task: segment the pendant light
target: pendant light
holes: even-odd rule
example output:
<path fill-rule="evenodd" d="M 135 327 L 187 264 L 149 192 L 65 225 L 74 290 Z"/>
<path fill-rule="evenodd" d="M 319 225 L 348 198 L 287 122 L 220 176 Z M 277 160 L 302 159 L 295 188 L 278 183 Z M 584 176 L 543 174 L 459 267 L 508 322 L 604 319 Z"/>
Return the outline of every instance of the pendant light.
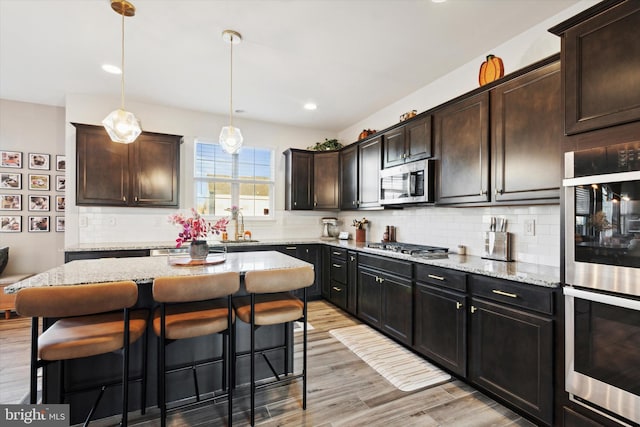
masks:
<path fill-rule="evenodd" d="M 229 154 L 234 154 L 238 152 L 243 142 L 243 138 L 240 129 L 233 126 L 233 45 L 238 44 L 242 41 L 242 37 L 240 33 L 232 30 L 226 30 L 222 32 L 222 37 L 225 42 L 230 44 L 230 89 L 229 126 L 224 126 L 221 131 L 219 139 L 219 142 L 222 148 Z"/>
<path fill-rule="evenodd" d="M 124 16 L 131 17 L 135 15 L 135 8 L 132 3 L 126 0 L 111 0 L 111 7 L 114 11 L 122 16 L 121 35 L 121 104 L 120 108 L 113 111 L 102 121 L 102 123 L 110 137 L 112 141 L 127 144 L 134 142 L 142 132 L 138 120 L 133 113 L 125 110 L 124 103 L 124 77 L 125 73 L 124 62 L 124 49 L 125 45 L 124 38 Z"/>

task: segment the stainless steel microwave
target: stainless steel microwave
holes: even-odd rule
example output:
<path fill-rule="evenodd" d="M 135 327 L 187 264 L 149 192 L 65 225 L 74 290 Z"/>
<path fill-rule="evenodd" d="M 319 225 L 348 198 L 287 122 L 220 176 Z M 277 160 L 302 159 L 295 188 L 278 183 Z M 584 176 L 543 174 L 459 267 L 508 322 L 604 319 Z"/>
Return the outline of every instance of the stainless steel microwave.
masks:
<path fill-rule="evenodd" d="M 434 201 L 434 186 L 433 182 L 435 161 L 432 159 L 425 159 L 389 168 L 382 169 L 380 172 L 380 196 L 379 200 L 381 205 L 390 205 L 413 204 L 429 203 Z"/>

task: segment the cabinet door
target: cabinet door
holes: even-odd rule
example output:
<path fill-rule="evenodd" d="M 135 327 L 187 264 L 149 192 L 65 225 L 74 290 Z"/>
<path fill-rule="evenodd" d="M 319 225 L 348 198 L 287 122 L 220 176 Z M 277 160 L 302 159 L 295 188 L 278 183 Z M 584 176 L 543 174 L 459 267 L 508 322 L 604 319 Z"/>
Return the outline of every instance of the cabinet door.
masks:
<path fill-rule="evenodd" d="M 415 325 L 414 348 L 419 352 L 452 371 L 462 376 L 466 376 L 466 360 L 467 356 L 466 333 L 466 298 L 464 294 L 449 291 L 417 282 L 416 288 L 415 307 Z"/>
<path fill-rule="evenodd" d="M 470 381 L 502 397 L 517 407 L 549 425 L 552 423 L 553 400 L 553 320 L 475 298 L 471 299 L 469 377 Z"/>
<path fill-rule="evenodd" d="M 321 257 L 319 246 L 313 245 L 293 245 L 291 246 L 280 246 L 276 248 L 277 251 L 283 253 L 310 263 L 314 265 L 315 280 L 313 285 L 307 288 L 307 299 L 314 299 L 322 295 L 322 268 L 320 267 Z M 303 290 L 297 290 L 292 293 L 301 299 L 303 296 Z"/>
<path fill-rule="evenodd" d="M 315 153 L 313 163 L 314 209 L 339 209 L 339 153 L 335 151 L 333 152 L 319 153 Z"/>
<path fill-rule="evenodd" d="M 113 206 L 128 206 L 130 192 L 129 167 L 129 149 L 127 144 L 113 143 L 103 127 L 75 124 L 76 130 L 76 159 L 77 163 L 76 178 L 76 204 L 82 206 L 90 205 Z"/>
<path fill-rule="evenodd" d="M 286 178 L 285 187 L 285 208 L 288 210 L 313 210 L 313 153 L 308 151 L 298 150 L 286 150 L 285 155 L 286 162 L 285 169 Z"/>
<path fill-rule="evenodd" d="M 358 279 L 358 253 L 354 251 L 348 251 L 347 258 L 347 269 L 348 267 L 347 276 L 348 289 L 347 302 L 347 311 L 355 316 L 357 313 L 357 301 Z"/>
<path fill-rule="evenodd" d="M 630 0 L 621 3 L 570 28 L 564 33 L 563 54 L 565 101 L 565 130 L 568 135 L 606 127 L 633 121 L 640 120 L 640 59 L 640 44 L 638 40 L 638 28 L 640 28 L 640 1 Z"/>
<path fill-rule="evenodd" d="M 405 142 L 406 160 L 411 161 L 432 157 L 432 116 L 430 115 L 420 119 L 415 119 L 406 124 L 405 131 Z"/>
<path fill-rule="evenodd" d="M 131 172 L 133 190 L 131 204 L 138 206 L 171 207 L 178 207 L 179 201 L 179 153 L 180 137 L 174 136 L 154 134 L 143 134 L 129 147 L 132 153 L 133 165 Z"/>
<path fill-rule="evenodd" d="M 435 136 L 440 162 L 439 168 L 436 199 L 438 204 L 444 204 L 478 202 L 485 202 L 489 201 L 488 189 L 489 185 L 489 127 L 488 109 L 489 99 L 487 91 L 446 107 L 434 114 L 435 128 Z"/>
<path fill-rule="evenodd" d="M 559 188 L 561 181 L 561 157 L 563 136 L 560 62 L 555 62 L 510 81 L 491 90 L 491 102 L 493 173 L 494 200 L 497 202 L 518 200 L 559 199 Z"/>
<path fill-rule="evenodd" d="M 405 127 L 401 126 L 383 134 L 383 158 L 384 168 L 398 165 L 404 163 L 406 155 L 405 144 Z"/>
<path fill-rule="evenodd" d="M 379 173 L 382 165 L 381 160 L 381 137 L 377 137 L 363 143 L 359 144 L 359 155 L 358 206 L 360 208 L 366 208 L 379 207 L 380 185 Z"/>
<path fill-rule="evenodd" d="M 327 299 L 330 299 L 330 295 L 331 279 L 330 274 L 331 270 L 331 248 L 328 246 L 323 246 L 321 254 L 322 275 L 321 296 Z"/>
<path fill-rule="evenodd" d="M 354 144 L 342 150 L 339 155 L 340 165 L 340 191 L 341 195 L 340 200 L 340 210 L 352 210 L 357 209 L 358 191 L 358 144 Z"/>
<path fill-rule="evenodd" d="M 413 288 L 411 280 L 408 280 L 386 275 L 381 275 L 380 280 L 382 308 L 382 323 L 381 327 L 383 331 L 406 345 L 411 346 L 413 342 L 413 309 Z"/>
<path fill-rule="evenodd" d="M 358 271 L 358 292 L 357 290 L 358 309 L 357 313 L 359 318 L 376 327 L 381 327 L 381 290 L 379 274 L 371 270 L 360 268 Z"/>

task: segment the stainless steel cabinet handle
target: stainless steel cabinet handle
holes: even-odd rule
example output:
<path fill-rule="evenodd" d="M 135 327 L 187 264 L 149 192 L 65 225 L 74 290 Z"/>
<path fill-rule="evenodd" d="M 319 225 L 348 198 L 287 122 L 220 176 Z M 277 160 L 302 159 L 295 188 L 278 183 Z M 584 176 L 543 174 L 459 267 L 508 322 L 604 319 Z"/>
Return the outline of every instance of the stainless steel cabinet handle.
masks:
<path fill-rule="evenodd" d="M 458 309 L 462 308 L 463 305 L 461 304 L 463 303 L 457 302 L 456 303 L 456 308 Z"/>
<path fill-rule="evenodd" d="M 287 247 L 284 249 L 289 250 L 295 250 L 298 248 L 294 246 L 292 247 Z"/>
<path fill-rule="evenodd" d="M 477 312 L 477 308 L 475 306 L 471 306 L 471 313 L 475 313 L 476 310 Z"/>
<path fill-rule="evenodd" d="M 126 202 L 126 196 L 123 196 L 122 199 L 123 202 Z"/>
<path fill-rule="evenodd" d="M 487 195 L 488 191 L 486 190 L 481 190 L 480 194 L 481 196 L 486 195 Z"/>
<path fill-rule="evenodd" d="M 354 256 L 350 256 L 350 260 L 353 261 L 357 260 L 356 259 L 356 257 Z"/>
<path fill-rule="evenodd" d="M 341 292 L 342 290 L 341 288 L 337 287 L 334 286 L 332 289 L 338 292 Z"/>
<path fill-rule="evenodd" d="M 497 189 L 496 187 L 495 191 L 495 195 L 499 195 L 503 194 L 504 191 L 501 189 Z"/>
<path fill-rule="evenodd" d="M 294 204 L 295 207 L 297 204 L 298 203 L 294 201 L 293 205 Z"/>
<path fill-rule="evenodd" d="M 337 268 L 341 268 L 341 265 L 337 264 L 332 264 L 333 267 Z"/>
<path fill-rule="evenodd" d="M 492 292 L 499 295 L 506 296 L 512 298 L 518 298 L 518 295 L 516 294 L 503 291 L 494 289 Z"/>
<path fill-rule="evenodd" d="M 135 196 L 134 199 L 135 202 L 138 202 L 139 200 L 138 196 Z"/>
<path fill-rule="evenodd" d="M 444 277 L 436 275 L 430 274 L 428 274 L 428 277 L 434 279 L 442 281 L 445 281 L 446 279 Z"/>
<path fill-rule="evenodd" d="M 341 252 L 335 251 L 331 253 L 335 254 L 333 255 L 341 255 Z"/>

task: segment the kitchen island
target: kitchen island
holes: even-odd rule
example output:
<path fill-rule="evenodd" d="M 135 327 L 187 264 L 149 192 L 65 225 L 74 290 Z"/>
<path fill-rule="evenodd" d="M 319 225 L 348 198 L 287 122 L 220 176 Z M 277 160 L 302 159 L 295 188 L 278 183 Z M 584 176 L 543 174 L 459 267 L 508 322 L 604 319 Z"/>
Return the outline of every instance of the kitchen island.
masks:
<path fill-rule="evenodd" d="M 153 277 L 168 276 L 184 276 L 234 271 L 244 276 L 245 272 L 306 266 L 311 264 L 281 253 L 272 251 L 228 253 L 225 262 L 213 265 L 183 267 L 170 264 L 167 257 L 107 258 L 73 261 L 11 285 L 7 292 L 15 292 L 26 287 L 71 285 L 96 283 L 123 280 L 132 280 L 139 284 L 139 298 L 135 308 L 152 309 L 155 305 L 152 296 Z M 118 384 L 121 373 L 121 356 L 117 353 L 66 361 L 64 370 L 60 369 L 59 363 L 49 365 L 43 369 L 43 391 L 49 403 L 60 403 L 60 383 L 64 380 L 65 390 L 71 390 L 64 401 L 71 405 L 71 424 L 82 422 L 93 403 L 101 385 L 107 383 Z M 167 346 L 167 366 L 174 371 L 167 376 L 167 401 L 195 401 L 194 363 L 205 361 L 222 353 L 222 336 L 210 336 L 181 340 L 179 347 Z M 265 353 L 278 373 L 292 372 L 293 332 L 291 325 L 260 327 L 256 332 L 257 348 L 273 348 Z M 237 369 L 236 374 L 236 384 L 249 383 L 249 364 L 250 326 L 241 322 L 236 322 Z M 139 379 L 130 383 L 130 411 L 141 408 L 140 395 L 141 378 L 144 354 L 141 339 L 131 346 L 130 370 L 132 378 Z M 148 338 L 147 373 L 147 407 L 155 407 L 157 399 L 157 340 L 149 324 L 147 334 Z M 213 391 L 222 389 L 222 367 L 217 364 L 207 364 L 197 368 L 198 386 L 201 398 L 210 397 Z M 120 386 L 107 388 L 93 418 L 101 418 L 120 413 L 121 405 Z M 266 378 L 272 375 L 264 359 L 258 359 L 256 366 L 258 378 Z M 50 325 L 53 320 L 45 319 L 45 326 Z M 238 295 L 245 293 L 243 284 Z"/>

